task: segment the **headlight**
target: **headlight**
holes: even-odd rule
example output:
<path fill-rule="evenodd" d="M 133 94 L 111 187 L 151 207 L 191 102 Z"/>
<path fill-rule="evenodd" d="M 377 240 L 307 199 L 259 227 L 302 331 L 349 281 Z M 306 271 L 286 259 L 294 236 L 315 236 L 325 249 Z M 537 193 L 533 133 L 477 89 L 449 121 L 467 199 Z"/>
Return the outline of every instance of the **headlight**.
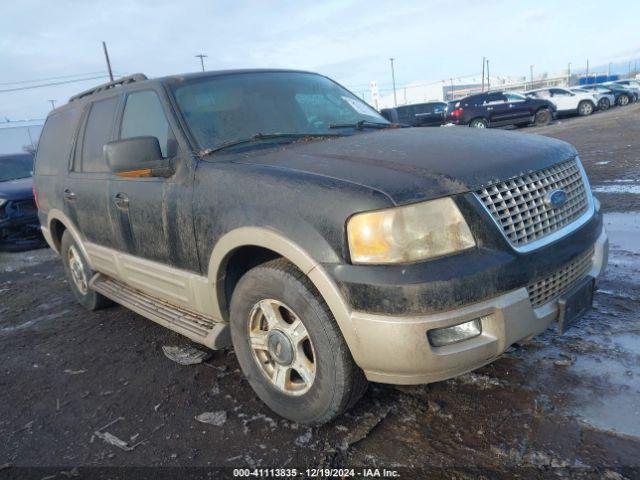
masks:
<path fill-rule="evenodd" d="M 4 206 L 5 203 L 7 203 L 7 200 L 5 199 L 0 198 L 0 209 L 3 205 Z"/>
<path fill-rule="evenodd" d="M 416 204 L 383 210 L 357 214 L 351 217 L 347 224 L 348 243 L 352 263 L 373 264 L 408 263 L 444 255 L 474 247 L 475 241 L 464 218 L 451 198 L 444 198 Z"/>

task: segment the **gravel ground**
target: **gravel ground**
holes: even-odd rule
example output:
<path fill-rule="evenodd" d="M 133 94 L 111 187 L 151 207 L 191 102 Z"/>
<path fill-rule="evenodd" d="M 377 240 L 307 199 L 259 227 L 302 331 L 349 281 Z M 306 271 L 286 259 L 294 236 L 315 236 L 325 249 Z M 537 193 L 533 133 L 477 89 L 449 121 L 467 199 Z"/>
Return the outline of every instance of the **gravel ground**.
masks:
<path fill-rule="evenodd" d="M 205 363 L 185 367 L 172 362 L 163 355 L 162 345 L 189 345 L 183 338 L 119 306 L 90 314 L 76 304 L 65 280 L 60 260 L 49 250 L 0 255 L 0 439 L 0 477 L 17 472 L 11 466 L 46 466 L 61 479 L 89 466 L 337 466 L 455 468 L 461 478 L 512 467 L 530 468 L 525 476 L 568 474 L 567 468 L 593 478 L 637 478 L 640 465 L 640 214 L 640 159 L 640 104 L 522 131 L 556 137 L 573 143 L 578 149 L 596 192 L 602 201 L 612 245 L 609 270 L 595 298 L 595 308 L 576 327 L 560 338 L 551 329 L 527 345 L 514 348 L 493 364 L 456 379 L 420 387 L 397 387 L 373 384 L 356 407 L 333 423 L 316 429 L 297 425 L 275 416 L 257 399 L 242 376 L 232 352 L 215 352 Z M 197 422 L 196 415 L 212 411 L 215 425 Z M 126 443 L 121 449 L 109 443 L 105 431 Z M 404 470 L 407 479 L 417 474 Z"/>

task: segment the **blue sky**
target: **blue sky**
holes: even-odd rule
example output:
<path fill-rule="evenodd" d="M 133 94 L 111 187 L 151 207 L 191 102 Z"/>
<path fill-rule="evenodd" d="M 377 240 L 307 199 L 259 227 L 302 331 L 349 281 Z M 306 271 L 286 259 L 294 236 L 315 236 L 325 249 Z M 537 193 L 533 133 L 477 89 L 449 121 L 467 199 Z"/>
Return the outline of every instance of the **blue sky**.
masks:
<path fill-rule="evenodd" d="M 149 77 L 199 70 L 198 52 L 207 54 L 206 67 L 212 69 L 255 67 L 286 67 L 319 71 L 360 92 L 374 79 L 383 87 L 390 82 L 388 57 L 395 56 L 397 84 L 420 80 L 431 81 L 480 72 L 483 55 L 491 59 L 491 74 L 527 76 L 532 63 L 537 71 L 558 71 L 572 61 L 572 69 L 583 68 L 588 57 L 594 66 L 640 57 L 640 38 L 637 33 L 640 13 L 639 1 L 617 1 L 614 6 L 600 1 L 501 1 L 435 0 L 383 2 L 368 0 L 316 1 L 206 1 L 202 0 L 160 1 L 135 0 L 121 1 L 28 0 L 2 3 L 0 32 L 0 90 L 22 86 L 10 82 L 96 72 L 105 70 L 100 41 L 107 41 L 116 73 L 145 72 Z M 63 103 L 70 95 L 101 81 L 95 81 L 0 94 L 0 117 L 15 119 L 44 117 L 49 109 L 49 98 Z"/>

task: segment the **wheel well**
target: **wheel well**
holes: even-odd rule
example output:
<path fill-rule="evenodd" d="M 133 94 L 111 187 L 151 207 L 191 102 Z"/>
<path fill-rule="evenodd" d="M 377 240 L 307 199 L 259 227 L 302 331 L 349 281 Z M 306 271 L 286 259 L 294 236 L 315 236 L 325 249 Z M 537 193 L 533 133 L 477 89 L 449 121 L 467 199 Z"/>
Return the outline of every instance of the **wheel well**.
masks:
<path fill-rule="evenodd" d="M 50 231 L 51 237 L 57 250 L 60 251 L 62 237 L 64 232 L 66 229 L 65 225 L 60 221 L 54 218 L 50 225 Z"/>
<path fill-rule="evenodd" d="M 221 273 L 225 275 L 221 285 L 217 287 L 220 306 L 224 319 L 228 321 L 229 317 L 229 308 L 233 293 L 239 281 L 243 275 L 253 268 L 257 266 L 277 258 L 282 258 L 279 254 L 266 248 L 255 246 L 243 246 L 232 251 L 226 259 Z"/>
<path fill-rule="evenodd" d="M 489 122 L 485 117 L 480 116 L 472 118 L 469 122 L 469 126 L 470 124 L 477 120 L 481 120 L 485 122 L 488 126 Z"/>

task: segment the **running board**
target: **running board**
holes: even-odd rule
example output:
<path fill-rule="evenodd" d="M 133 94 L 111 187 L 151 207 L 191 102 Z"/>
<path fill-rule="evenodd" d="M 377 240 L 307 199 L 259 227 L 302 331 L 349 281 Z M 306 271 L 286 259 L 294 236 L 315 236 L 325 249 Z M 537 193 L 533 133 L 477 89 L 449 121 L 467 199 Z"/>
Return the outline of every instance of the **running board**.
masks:
<path fill-rule="evenodd" d="M 124 283 L 97 272 L 90 281 L 89 286 L 97 292 L 114 301 L 151 320 L 212 349 L 221 349 L 230 346 L 231 342 L 228 324 L 214 321 L 214 319 L 178 306 L 173 305 L 165 301 L 136 289 L 132 288 Z"/>

